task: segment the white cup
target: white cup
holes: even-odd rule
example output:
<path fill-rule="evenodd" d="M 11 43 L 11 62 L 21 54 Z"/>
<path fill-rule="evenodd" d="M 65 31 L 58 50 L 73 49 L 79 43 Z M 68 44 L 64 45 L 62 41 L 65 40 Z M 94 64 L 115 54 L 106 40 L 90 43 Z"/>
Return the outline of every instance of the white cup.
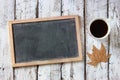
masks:
<path fill-rule="evenodd" d="M 96 39 L 103 39 L 107 37 L 109 35 L 110 31 L 110 19 L 98 18 L 96 18 L 92 20 L 91 21 L 89 24 L 89 32 L 92 37 Z"/>

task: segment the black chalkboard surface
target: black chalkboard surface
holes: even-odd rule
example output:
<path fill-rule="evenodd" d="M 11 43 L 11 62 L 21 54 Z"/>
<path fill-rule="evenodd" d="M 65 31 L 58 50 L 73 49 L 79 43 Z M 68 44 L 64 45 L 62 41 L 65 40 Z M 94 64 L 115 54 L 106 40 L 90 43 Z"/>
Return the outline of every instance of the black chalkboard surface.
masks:
<path fill-rule="evenodd" d="M 74 61 L 78 61 L 82 59 L 81 51 L 80 36 L 80 31 L 79 26 L 80 28 L 79 21 L 79 17 L 77 16 L 64 16 L 62 17 L 47 18 L 41 19 L 37 18 L 39 19 L 26 20 L 10 21 L 10 28 L 9 26 L 10 31 L 11 47 L 13 62 L 13 67 L 27 66 L 45 64 L 56 63 L 69 62 Z"/>

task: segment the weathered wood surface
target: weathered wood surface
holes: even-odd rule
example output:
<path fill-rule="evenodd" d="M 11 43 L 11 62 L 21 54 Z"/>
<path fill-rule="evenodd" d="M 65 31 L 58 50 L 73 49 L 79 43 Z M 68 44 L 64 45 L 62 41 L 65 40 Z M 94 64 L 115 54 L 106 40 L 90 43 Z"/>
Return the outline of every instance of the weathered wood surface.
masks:
<path fill-rule="evenodd" d="M 80 33 L 82 38 L 81 43 L 82 41 L 82 46 L 84 46 L 84 18 L 83 20 L 84 16 L 84 1 L 82 0 L 63 0 L 62 5 L 62 11 L 63 11 L 62 15 L 77 15 L 81 16 L 81 31 L 80 29 L 81 33 Z M 62 79 L 65 80 L 84 80 L 84 63 L 82 62 L 78 62 L 74 63 L 64 63 L 62 66 Z M 84 54 L 84 48 L 82 50 L 83 52 L 83 56 Z"/>
<path fill-rule="evenodd" d="M 1 3 L 0 8 L 0 80 L 120 80 L 120 73 L 119 69 L 120 63 L 120 54 L 119 56 L 120 48 L 120 4 L 119 6 L 120 2 L 119 0 L 0 0 Z M 7 21 L 15 19 L 22 19 L 47 17 L 69 15 L 76 15 L 76 14 L 81 16 L 81 29 L 82 47 L 84 58 L 85 59 L 81 62 L 67 63 L 59 64 L 55 64 L 40 66 L 25 67 L 17 68 L 12 68 L 11 64 L 11 60 L 9 42 L 8 32 L 7 25 Z M 109 17 L 111 19 L 110 24 L 111 22 L 111 31 L 110 36 L 103 40 L 98 40 L 94 39 L 90 36 L 88 31 L 89 27 L 89 23 L 91 20 L 96 18 L 97 17 L 105 18 Z M 101 43 L 103 43 L 108 51 L 112 55 L 109 61 L 109 65 L 108 63 L 101 63 L 102 69 L 99 64 L 97 67 L 95 67 L 91 66 L 86 63 L 90 60 L 86 54 L 87 52 L 91 52 L 93 44 L 99 48 L 100 48 Z"/>
<path fill-rule="evenodd" d="M 120 80 L 120 0 L 110 0 L 109 3 L 109 17 L 111 21 L 111 26 L 110 41 L 110 46 L 109 53 L 112 54 L 112 55 L 109 62 L 109 74 L 110 72 L 109 76 L 109 80 Z"/>
<path fill-rule="evenodd" d="M 11 60 L 10 51 L 9 42 L 8 44 L 9 40 L 8 33 L 7 21 L 15 19 L 14 18 L 14 0 L 0 0 L 1 4 L 0 5 L 0 80 L 13 80 L 13 69 L 11 65 Z"/>
<path fill-rule="evenodd" d="M 107 38 L 103 40 L 97 40 L 90 36 L 89 31 L 89 24 L 91 21 L 92 20 L 96 18 L 107 18 L 107 0 L 86 0 L 85 8 L 86 10 L 85 21 L 87 22 L 85 23 L 86 25 L 86 54 L 88 51 L 89 52 L 92 53 L 92 49 L 94 44 L 97 48 L 100 48 L 102 42 L 104 44 L 107 49 L 108 47 L 108 40 Z M 89 80 L 105 80 L 109 79 L 107 77 L 107 63 L 102 63 L 101 66 L 99 65 L 96 67 L 91 66 L 87 64 L 86 65 L 86 79 Z M 86 63 L 90 61 L 87 55 L 87 53 L 86 55 Z M 102 69 L 101 67 L 102 65 Z"/>
<path fill-rule="evenodd" d="M 15 12 L 14 13 L 14 18 L 18 20 L 22 19 L 26 19 L 35 18 L 36 16 L 36 10 L 37 0 L 16 0 L 14 6 L 15 4 L 14 9 Z M 25 68 L 19 67 L 21 68 L 14 68 L 14 79 L 17 80 L 36 80 L 37 79 L 37 75 L 36 77 L 37 73 L 36 74 L 37 70 L 37 67 L 23 67 Z"/>
<path fill-rule="evenodd" d="M 39 18 L 43 17 L 41 18 L 45 17 L 60 16 L 61 12 L 61 0 L 39 0 L 38 4 L 39 2 L 38 7 L 39 7 L 38 12 L 38 16 Z M 38 80 L 55 80 L 58 79 L 56 80 L 61 80 L 61 71 L 60 73 L 61 69 L 61 65 L 59 64 L 54 64 L 50 65 L 46 65 L 40 66 L 38 68 Z"/>

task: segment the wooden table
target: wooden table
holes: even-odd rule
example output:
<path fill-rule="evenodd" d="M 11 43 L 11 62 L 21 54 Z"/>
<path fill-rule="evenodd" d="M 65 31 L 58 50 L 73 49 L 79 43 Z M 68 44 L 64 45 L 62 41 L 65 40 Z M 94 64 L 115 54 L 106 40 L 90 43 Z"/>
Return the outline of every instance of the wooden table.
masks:
<path fill-rule="evenodd" d="M 120 0 L 0 0 L 0 51 L 0 80 L 120 80 Z M 26 67 L 16 68 L 12 68 L 11 63 L 10 50 L 8 34 L 7 21 L 17 19 L 17 20 L 24 19 L 47 17 L 58 16 L 62 16 L 64 15 L 80 15 L 81 17 L 81 23 L 82 51 L 83 49 L 84 60 L 81 62 L 67 63 L 50 65 L 40 66 Z M 89 35 L 88 30 L 89 26 L 88 25 L 91 20 L 97 18 L 95 17 L 105 18 L 109 18 L 111 19 L 110 24 L 111 22 L 111 32 L 110 34 L 106 39 L 102 40 L 98 40 L 94 39 Z M 98 47 L 99 49 L 102 42 L 104 44 L 106 48 L 108 53 L 112 54 L 110 60 L 106 63 L 101 63 L 102 69 L 99 64 L 97 67 L 95 67 L 91 66 L 86 63 L 90 60 L 86 54 L 87 52 L 91 52 L 91 51 L 93 44 Z"/>

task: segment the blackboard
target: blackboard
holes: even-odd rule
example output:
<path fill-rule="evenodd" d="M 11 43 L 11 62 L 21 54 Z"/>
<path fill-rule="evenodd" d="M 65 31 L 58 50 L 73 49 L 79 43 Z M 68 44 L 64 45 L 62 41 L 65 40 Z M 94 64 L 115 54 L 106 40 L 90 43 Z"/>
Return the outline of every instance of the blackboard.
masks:
<path fill-rule="evenodd" d="M 47 18 L 42 19 L 38 18 L 39 19 L 23 20 L 9 21 L 10 27 L 9 29 L 10 33 L 11 47 L 13 62 L 13 67 L 27 66 L 44 64 L 57 63 L 67 62 L 78 61 L 82 59 L 81 51 L 80 36 L 80 30 L 79 17 L 77 16 L 65 16 L 61 17 Z"/>

